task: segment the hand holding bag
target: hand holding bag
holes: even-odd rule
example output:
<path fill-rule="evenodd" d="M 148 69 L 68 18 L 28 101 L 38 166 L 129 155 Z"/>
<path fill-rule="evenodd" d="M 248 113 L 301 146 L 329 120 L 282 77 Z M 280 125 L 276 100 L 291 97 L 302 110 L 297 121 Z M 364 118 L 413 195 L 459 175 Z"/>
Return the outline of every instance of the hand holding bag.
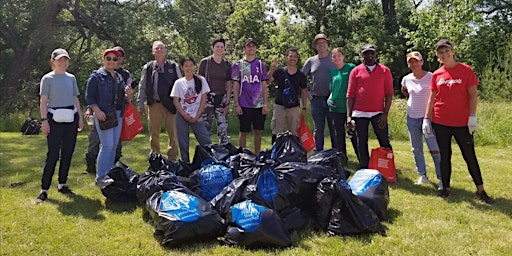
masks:
<path fill-rule="evenodd" d="M 144 128 L 143 124 L 134 106 L 130 103 L 131 104 L 125 104 L 125 108 L 124 115 L 122 121 L 122 129 L 120 137 L 121 142 L 122 141 L 129 141 L 133 139 L 136 135 L 142 132 L 143 132 Z"/>
<path fill-rule="evenodd" d="M 108 112 L 107 111 L 106 116 L 104 121 L 99 121 L 99 125 L 101 130 L 105 130 L 110 129 L 117 126 L 118 124 L 117 112 L 114 110 L 112 110 Z"/>

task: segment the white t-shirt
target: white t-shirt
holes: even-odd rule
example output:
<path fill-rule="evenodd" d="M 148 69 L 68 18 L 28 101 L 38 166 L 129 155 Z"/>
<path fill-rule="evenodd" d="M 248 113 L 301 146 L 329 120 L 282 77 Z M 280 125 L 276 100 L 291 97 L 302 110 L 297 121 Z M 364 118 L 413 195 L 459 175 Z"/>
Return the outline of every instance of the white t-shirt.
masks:
<path fill-rule="evenodd" d="M 195 83 L 194 79 L 188 80 L 184 77 L 178 79 L 175 82 L 170 95 L 172 97 L 176 97 L 180 98 L 180 102 L 181 106 L 186 113 L 193 117 L 195 117 L 199 108 L 201 100 L 201 96 L 211 91 L 208 84 L 204 77 L 198 76 L 202 83 L 202 87 L 200 92 L 196 93 L 195 87 Z"/>
<path fill-rule="evenodd" d="M 407 104 L 407 113 L 409 117 L 414 118 L 423 118 L 425 114 L 427 106 L 431 91 L 430 87 L 430 83 L 432 78 L 432 73 L 427 71 L 427 74 L 420 79 L 416 79 L 412 73 L 405 76 L 402 80 L 401 86 L 406 87 L 409 94 L 409 98 Z"/>

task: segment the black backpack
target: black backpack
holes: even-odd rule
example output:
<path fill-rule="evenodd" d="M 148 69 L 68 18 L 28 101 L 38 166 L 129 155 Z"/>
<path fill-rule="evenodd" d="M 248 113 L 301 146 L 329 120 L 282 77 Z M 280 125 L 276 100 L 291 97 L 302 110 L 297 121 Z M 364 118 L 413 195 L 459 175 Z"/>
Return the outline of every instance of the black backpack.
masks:
<path fill-rule="evenodd" d="M 30 117 L 26 119 L 22 126 L 20 130 L 23 136 L 24 135 L 36 135 L 40 133 L 41 124 L 42 123 L 36 120 L 31 117 Z"/>

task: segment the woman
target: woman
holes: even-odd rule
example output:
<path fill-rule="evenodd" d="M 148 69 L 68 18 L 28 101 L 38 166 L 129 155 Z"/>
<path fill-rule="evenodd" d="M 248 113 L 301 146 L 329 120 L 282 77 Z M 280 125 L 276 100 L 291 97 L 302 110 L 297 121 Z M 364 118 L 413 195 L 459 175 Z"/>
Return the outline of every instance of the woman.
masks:
<path fill-rule="evenodd" d="M 344 62 L 344 54 L 343 49 L 338 47 L 333 49 L 331 53 L 332 60 L 336 67 L 330 73 L 330 89 L 331 93 L 327 101 L 330 113 L 333 118 L 336 131 L 336 148 L 343 153 L 345 163 L 348 162 L 345 138 L 345 130 L 347 119 L 347 112 L 346 97 L 348 86 L 349 77 L 351 70 L 355 68 L 354 64 Z M 352 135 L 350 139 L 356 155 L 358 157 L 357 144 L 357 137 Z"/>
<path fill-rule="evenodd" d="M 413 72 L 402 78 L 401 89 L 402 93 L 408 98 L 407 105 L 407 117 L 406 121 L 410 140 L 414 157 L 416 168 L 419 178 L 416 184 L 422 184 L 430 182 L 427 176 L 427 170 L 423 151 L 422 130 L 422 125 L 423 117 L 426 111 L 428 100 L 431 92 L 430 83 L 433 74 L 422 69 L 423 61 L 421 53 L 416 51 L 407 54 L 406 62 L 409 68 Z M 434 163 L 436 174 L 439 181 L 441 181 L 440 158 L 439 148 L 437 144 L 435 135 L 431 133 L 425 139 Z M 442 189 L 442 181 L 437 188 Z"/>
<path fill-rule="evenodd" d="M 170 96 L 173 97 L 173 101 L 178 113 L 176 116 L 176 127 L 181 157 L 182 160 L 189 163 L 189 130 L 192 129 L 199 144 L 204 145 L 210 144 L 212 143 L 207 129 L 201 117 L 205 108 L 207 99 L 207 95 L 210 90 L 207 82 L 204 77 L 195 75 L 195 61 L 189 57 L 185 57 L 179 62 L 185 76 L 177 80 L 176 80 L 172 89 Z"/>
<path fill-rule="evenodd" d="M 472 70 L 468 65 L 456 61 L 452 44 L 446 40 L 440 40 L 436 45 L 436 55 L 442 66 L 437 70 L 433 74 L 431 82 L 431 93 L 423 123 L 423 132 L 427 137 L 430 133 L 432 127 L 435 132 L 441 155 L 441 172 L 443 188 L 438 196 L 443 198 L 447 198 L 451 196 L 450 185 L 451 169 L 451 138 L 454 137 L 460 149 L 468 167 L 469 172 L 477 189 L 476 194 L 477 198 L 488 204 L 493 204 L 494 202 L 487 194 L 484 188 L 480 169 L 475 152 L 473 138 L 473 134 L 478 127 L 476 116 L 477 102 L 477 87 L 479 83 L 476 76 Z"/>
<path fill-rule="evenodd" d="M 114 49 L 108 49 L 103 52 L 102 61 L 104 65 L 100 69 L 93 71 L 89 78 L 87 83 L 86 96 L 88 107 L 92 109 L 94 113 L 94 124 L 99 136 L 101 145 L 97 160 L 97 165 L 96 180 L 107 174 L 114 164 L 116 150 L 119 140 L 122 127 L 122 117 L 124 110 L 124 106 L 133 96 L 133 89 L 129 86 L 125 86 L 125 83 L 121 75 L 115 71 L 121 53 Z"/>
<path fill-rule="evenodd" d="M 52 52 L 50 62 L 52 71 L 42 77 L 40 85 L 40 111 L 42 124 L 41 129 L 44 135 L 47 136 L 47 144 L 48 150 L 45 165 L 43 170 L 41 191 L 35 201 L 37 203 L 41 203 L 47 199 L 49 190 L 57 161 L 60 159 L 58 179 L 58 192 L 65 194 L 75 194 L 66 184 L 72 157 L 76 142 L 77 132 L 83 130 L 83 123 L 78 96 L 79 92 L 75 76 L 65 71 L 69 66 L 70 57 L 65 49 L 57 49 Z"/>
<path fill-rule="evenodd" d="M 273 116 L 271 121 L 272 135 L 272 142 L 274 144 L 277 134 L 285 132 L 285 124 L 287 124 L 288 129 L 293 135 L 297 136 L 297 132 L 301 117 L 305 117 L 307 108 L 306 109 L 307 99 L 307 82 L 306 77 L 303 72 L 298 69 L 297 64 L 299 60 L 298 50 L 294 48 L 290 48 L 285 53 L 286 67 L 276 69 L 278 63 L 278 59 L 274 60 L 268 73 L 269 83 L 275 80 L 277 84 L 277 87 L 273 111 Z M 293 99 L 283 97 L 284 92 L 288 93 L 289 97 L 294 97 Z M 299 104 L 299 94 L 301 100 L 302 104 Z M 299 110 L 300 105 L 302 105 L 302 111 Z"/>

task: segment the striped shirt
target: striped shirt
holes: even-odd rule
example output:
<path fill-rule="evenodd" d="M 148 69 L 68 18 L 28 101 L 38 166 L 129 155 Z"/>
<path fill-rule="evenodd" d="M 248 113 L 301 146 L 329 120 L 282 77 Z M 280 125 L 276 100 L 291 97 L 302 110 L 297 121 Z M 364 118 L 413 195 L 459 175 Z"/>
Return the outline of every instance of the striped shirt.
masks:
<path fill-rule="evenodd" d="M 401 86 L 406 88 L 409 94 L 407 105 L 407 113 L 409 117 L 414 118 L 423 118 L 425 114 L 427 106 L 431 91 L 430 84 L 432 76 L 432 72 L 427 72 L 426 75 L 419 79 L 415 78 L 413 74 L 411 73 L 405 76 L 402 80 Z"/>

